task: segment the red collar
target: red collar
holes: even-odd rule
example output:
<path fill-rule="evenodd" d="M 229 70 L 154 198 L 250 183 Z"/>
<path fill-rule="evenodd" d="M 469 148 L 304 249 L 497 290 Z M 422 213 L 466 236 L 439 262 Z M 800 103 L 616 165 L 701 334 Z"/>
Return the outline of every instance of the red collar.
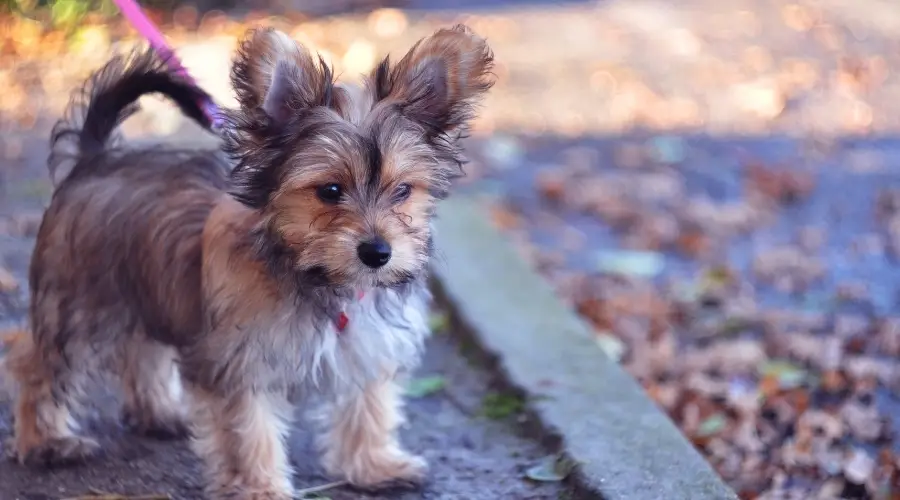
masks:
<path fill-rule="evenodd" d="M 349 322 L 349 318 L 344 311 L 341 311 L 338 316 L 335 322 L 338 333 L 343 332 L 346 328 Z M 359 290 L 357 296 L 357 300 L 362 300 L 365 294 L 364 290 Z"/>

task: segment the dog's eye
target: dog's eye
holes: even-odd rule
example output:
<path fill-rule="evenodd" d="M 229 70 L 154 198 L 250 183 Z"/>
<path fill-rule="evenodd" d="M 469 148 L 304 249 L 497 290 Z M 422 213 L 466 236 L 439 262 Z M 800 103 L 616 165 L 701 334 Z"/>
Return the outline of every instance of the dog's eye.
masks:
<path fill-rule="evenodd" d="M 324 202 L 332 204 L 335 204 L 339 202 L 343 194 L 341 186 L 335 183 L 331 183 L 317 187 L 316 193 L 319 199 Z"/>
<path fill-rule="evenodd" d="M 409 184 L 404 183 L 397 186 L 393 196 L 393 200 L 398 203 L 403 201 L 407 199 L 411 194 L 412 188 Z"/>

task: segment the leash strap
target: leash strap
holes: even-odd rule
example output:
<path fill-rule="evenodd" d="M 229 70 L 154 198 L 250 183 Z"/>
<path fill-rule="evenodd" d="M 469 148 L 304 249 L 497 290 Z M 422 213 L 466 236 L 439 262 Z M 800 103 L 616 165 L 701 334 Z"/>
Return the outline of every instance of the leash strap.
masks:
<path fill-rule="evenodd" d="M 196 85 L 196 81 L 188 73 L 172 50 L 159 30 L 145 14 L 135 0 L 113 0 L 123 15 L 135 29 L 139 33 L 147 40 L 152 48 L 164 59 L 171 69 L 188 81 Z M 221 124 L 218 108 L 211 99 L 205 99 L 200 104 L 214 130 L 218 130 Z"/>

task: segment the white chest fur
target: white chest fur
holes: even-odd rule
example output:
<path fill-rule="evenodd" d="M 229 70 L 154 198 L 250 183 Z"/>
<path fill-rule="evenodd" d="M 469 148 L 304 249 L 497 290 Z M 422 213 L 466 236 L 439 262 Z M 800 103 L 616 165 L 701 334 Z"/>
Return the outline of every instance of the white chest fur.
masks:
<path fill-rule="evenodd" d="M 372 293 L 365 294 L 360 300 L 349 303 L 344 312 L 348 322 L 343 330 L 339 330 L 337 319 L 314 336 L 315 347 L 309 351 L 311 355 L 303 364 L 310 368 L 306 376 L 314 384 L 327 383 L 360 385 L 384 375 L 386 371 L 404 370 L 411 369 L 417 362 L 428 333 L 428 304 L 430 297 L 426 289 L 403 297 L 392 290 L 379 291 L 380 296 Z"/>
<path fill-rule="evenodd" d="M 425 339 L 429 333 L 428 308 L 431 296 L 427 288 L 422 286 L 404 295 L 391 290 L 379 290 L 366 293 L 358 300 L 347 301 L 343 311 L 348 320 L 344 330 L 338 330 L 337 318 L 317 325 L 309 318 L 305 318 L 293 307 L 283 306 L 273 322 L 269 317 L 265 327 L 259 326 L 242 329 L 242 342 L 255 346 L 233 355 L 246 358 L 236 361 L 257 366 L 251 381 L 244 378 L 242 385 L 251 385 L 261 389 L 288 390 L 292 393 L 332 392 L 348 385 L 361 387 L 391 372 L 404 372 L 414 367 L 419 359 Z"/>

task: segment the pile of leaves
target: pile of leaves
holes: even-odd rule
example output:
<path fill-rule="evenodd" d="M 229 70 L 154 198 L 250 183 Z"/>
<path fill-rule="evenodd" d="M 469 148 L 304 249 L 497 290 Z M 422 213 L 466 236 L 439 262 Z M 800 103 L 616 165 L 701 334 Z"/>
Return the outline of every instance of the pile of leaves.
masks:
<path fill-rule="evenodd" d="M 595 328 L 598 346 L 634 376 L 742 498 L 900 498 L 900 459 L 895 452 L 895 430 L 888 416 L 900 390 L 900 317 L 880 316 L 864 285 L 844 282 L 832 290 L 824 285 L 829 271 L 819 251 L 828 235 L 824 228 L 798 227 L 794 243 L 762 245 L 743 269 L 728 262 L 728 249 L 764 230 L 815 193 L 816 176 L 809 171 L 747 160 L 738 170 L 742 189 L 736 197 L 715 200 L 687 188 L 690 165 L 661 163 L 658 158 L 622 145 L 611 168 L 598 168 L 598 154 L 580 147 L 566 152 L 562 164 L 535 173 L 536 207 L 507 196 L 493 199 L 494 222 L 516 239 L 525 257 L 555 284 L 560 295 Z M 568 226 L 558 234 L 579 233 L 571 215 L 591 217 L 612 229 L 624 249 L 600 251 L 587 247 L 584 236 L 561 241 L 562 252 L 535 244 L 530 235 L 543 226 Z M 890 241 L 897 223 L 898 192 L 887 190 L 870 202 L 885 241 Z M 819 296 L 832 293 L 811 309 L 763 307 L 760 295 L 772 291 L 792 297 Z M 594 254 L 593 273 L 567 265 L 567 255 Z M 688 260 L 695 272 L 688 275 L 667 270 L 672 258 Z"/>

